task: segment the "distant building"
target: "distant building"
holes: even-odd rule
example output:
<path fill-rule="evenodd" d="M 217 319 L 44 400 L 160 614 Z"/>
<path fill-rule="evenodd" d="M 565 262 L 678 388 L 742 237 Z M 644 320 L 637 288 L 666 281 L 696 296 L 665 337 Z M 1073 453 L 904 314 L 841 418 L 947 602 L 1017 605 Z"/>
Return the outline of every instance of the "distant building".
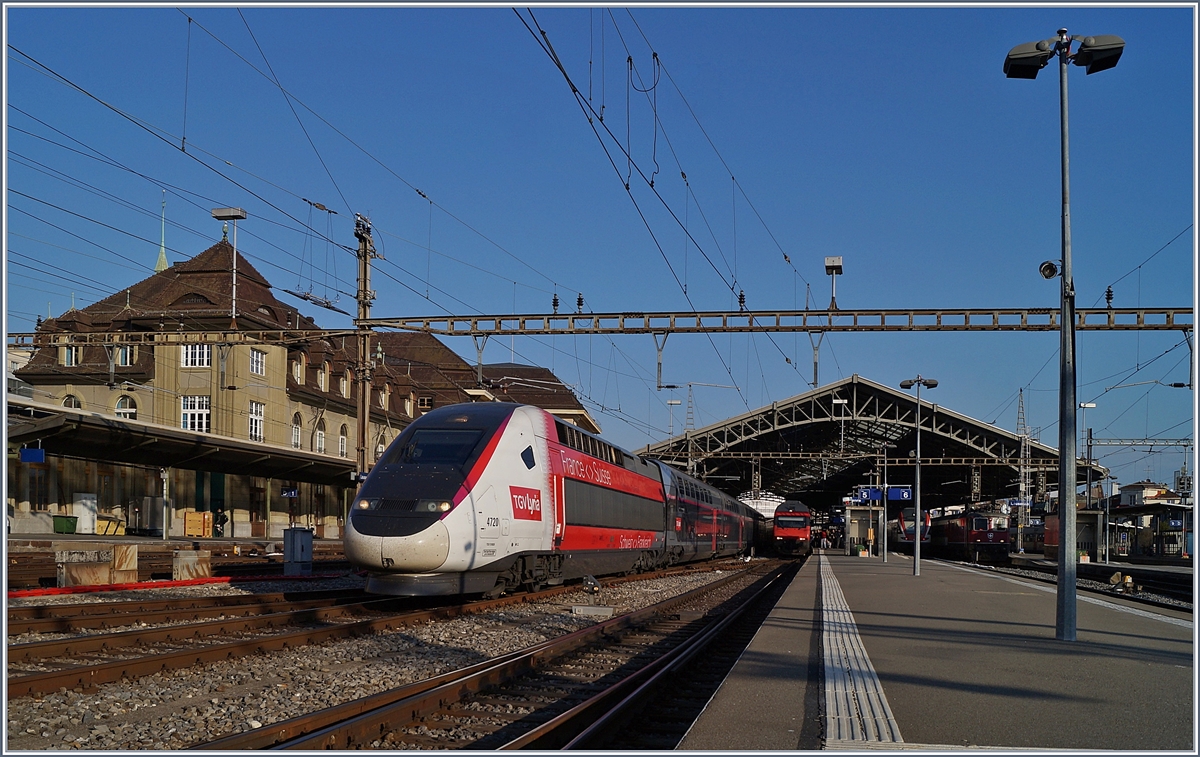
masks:
<path fill-rule="evenodd" d="M 224 239 L 193 258 L 172 265 L 95 304 L 39 323 L 38 334 L 48 339 L 19 365 L 8 365 L 10 394 L 29 396 L 35 404 L 148 428 L 164 427 L 197 437 L 226 438 L 241 457 L 237 466 L 211 462 L 222 455 L 199 449 L 195 459 L 170 466 L 165 483 L 171 503 L 171 534 L 183 536 L 183 515 L 189 511 L 222 513 L 227 536 L 279 538 L 288 526 L 313 527 L 318 537 L 338 537 L 355 487 L 349 476 L 335 482 L 305 471 L 304 459 L 351 463 L 357 459 L 357 339 L 318 337 L 316 323 L 273 295 L 270 282 L 238 252 L 236 264 L 236 306 L 233 300 L 234 250 Z M 598 425 L 570 390 L 546 369 L 506 364 L 484 367 L 485 384 L 479 387 L 474 368 L 430 334 L 374 333 L 367 458 L 374 461 L 409 422 L 436 407 L 470 401 L 514 401 L 538 405 L 587 430 L 598 433 Z M 69 515 L 80 496 L 94 495 L 98 511 L 135 526 L 150 498 L 163 497 L 164 483 L 158 465 L 113 462 L 124 451 L 82 448 L 47 457 L 43 463 L 21 461 L 11 440 L 15 428 L 9 420 L 8 512 L 12 532 L 51 532 L 53 515 Z M 280 452 L 300 459 L 292 475 L 275 478 L 238 473 L 259 458 L 280 458 Z M 127 333 L 136 339 L 81 345 L 54 339 L 59 333 Z M 225 343 L 195 338 L 196 333 L 236 331 L 243 338 Z M 189 335 L 184 343 L 163 344 L 155 335 Z M 257 338 L 256 331 L 287 335 L 287 340 Z"/>

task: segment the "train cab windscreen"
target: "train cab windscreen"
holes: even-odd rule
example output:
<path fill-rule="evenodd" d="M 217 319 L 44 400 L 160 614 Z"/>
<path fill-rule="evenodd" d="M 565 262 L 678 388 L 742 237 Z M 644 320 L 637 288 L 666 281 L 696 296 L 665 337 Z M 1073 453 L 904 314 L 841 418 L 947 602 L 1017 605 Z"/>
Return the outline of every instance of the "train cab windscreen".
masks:
<path fill-rule="evenodd" d="M 809 517 L 802 515 L 785 515 L 777 514 L 775 517 L 775 525 L 779 528 L 803 528 L 809 526 Z"/>
<path fill-rule="evenodd" d="M 461 466 L 467 462 L 483 434 L 482 430 L 460 429 L 420 429 L 414 431 L 404 444 L 396 445 L 381 462 L 386 465 L 403 464 L 445 464 Z"/>

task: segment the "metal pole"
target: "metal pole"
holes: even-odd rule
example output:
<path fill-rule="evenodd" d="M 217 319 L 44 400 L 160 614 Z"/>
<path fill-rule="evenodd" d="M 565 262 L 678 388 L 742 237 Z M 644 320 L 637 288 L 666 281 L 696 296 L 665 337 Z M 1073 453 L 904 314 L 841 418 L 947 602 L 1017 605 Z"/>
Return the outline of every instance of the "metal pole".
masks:
<path fill-rule="evenodd" d="M 367 473 L 369 456 L 370 391 L 372 380 L 370 357 L 370 326 L 359 323 L 358 330 L 357 381 L 358 387 L 357 417 L 357 475 Z M 370 311 L 375 292 L 370 289 L 370 259 L 375 253 L 369 220 L 356 214 L 355 235 L 359 242 L 358 255 L 358 289 L 356 298 L 358 303 L 358 320 L 370 319 Z"/>
<path fill-rule="evenodd" d="M 920 440 L 921 423 L 920 419 L 921 411 L 920 391 L 922 379 L 919 374 L 916 383 L 916 397 L 917 401 L 916 416 L 916 452 L 915 485 L 914 552 L 913 576 L 920 576 L 920 550 L 922 515 L 921 501 L 920 470 L 921 451 Z"/>
<path fill-rule="evenodd" d="M 1071 39 L 1064 28 L 1059 33 L 1058 51 L 1060 76 L 1062 219 L 1061 324 L 1060 333 L 1059 476 L 1060 544 L 1058 567 L 1056 618 L 1056 640 L 1076 641 L 1077 631 L 1076 584 L 1077 579 L 1075 494 L 1076 470 L 1075 447 L 1076 422 L 1075 369 L 1074 359 L 1075 335 L 1074 291 L 1072 274 L 1069 195 L 1068 83 L 1067 76 Z"/>
<path fill-rule="evenodd" d="M 881 516 L 881 546 L 882 562 L 887 563 L 887 509 L 889 498 L 889 494 L 887 474 L 887 452 L 885 447 L 882 451 L 883 455 L 883 510 Z"/>
<path fill-rule="evenodd" d="M 233 225 L 234 229 L 233 240 L 232 273 L 232 291 L 231 314 L 231 320 L 236 327 L 237 278 L 237 219 L 233 218 Z"/>

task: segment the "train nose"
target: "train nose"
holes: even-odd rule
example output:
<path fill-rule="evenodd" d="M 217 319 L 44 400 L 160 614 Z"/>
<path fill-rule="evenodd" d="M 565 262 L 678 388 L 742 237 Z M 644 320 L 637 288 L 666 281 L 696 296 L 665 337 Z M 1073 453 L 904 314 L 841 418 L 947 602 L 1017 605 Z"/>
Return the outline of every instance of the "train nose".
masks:
<path fill-rule="evenodd" d="M 363 534 L 354 528 L 353 519 L 349 519 L 343 545 L 346 557 L 351 563 L 369 570 L 387 570 L 401 572 L 425 572 L 435 570 L 444 564 L 449 554 L 449 531 L 441 520 L 416 533 L 406 536 L 378 536 Z"/>

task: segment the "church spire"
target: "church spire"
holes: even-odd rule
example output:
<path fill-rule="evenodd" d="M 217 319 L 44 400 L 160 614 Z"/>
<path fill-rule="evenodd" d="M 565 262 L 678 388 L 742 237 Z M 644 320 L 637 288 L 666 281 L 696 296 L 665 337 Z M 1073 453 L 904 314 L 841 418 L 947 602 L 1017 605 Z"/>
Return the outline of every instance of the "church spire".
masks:
<path fill-rule="evenodd" d="M 165 190 L 163 190 L 162 209 L 162 221 L 160 247 L 158 258 L 155 267 L 155 273 L 160 273 L 166 270 L 169 266 L 166 255 L 165 248 Z"/>

